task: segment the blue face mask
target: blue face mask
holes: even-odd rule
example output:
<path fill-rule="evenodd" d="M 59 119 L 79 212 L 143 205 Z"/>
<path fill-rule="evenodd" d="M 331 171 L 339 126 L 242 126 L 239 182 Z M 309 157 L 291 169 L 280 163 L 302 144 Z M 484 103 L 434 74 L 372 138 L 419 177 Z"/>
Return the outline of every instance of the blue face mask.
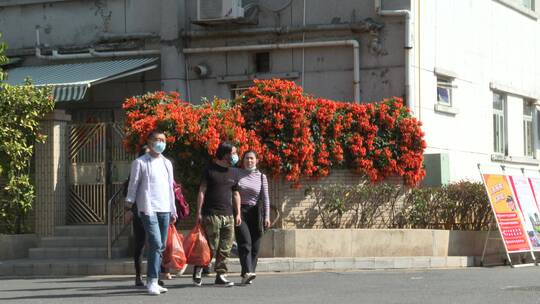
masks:
<path fill-rule="evenodd" d="M 156 142 L 153 146 L 153 150 L 157 153 L 162 154 L 166 147 L 166 143 L 164 142 Z"/>
<path fill-rule="evenodd" d="M 239 160 L 239 156 L 237 154 L 233 154 L 231 157 L 231 165 L 234 166 L 237 164 Z"/>

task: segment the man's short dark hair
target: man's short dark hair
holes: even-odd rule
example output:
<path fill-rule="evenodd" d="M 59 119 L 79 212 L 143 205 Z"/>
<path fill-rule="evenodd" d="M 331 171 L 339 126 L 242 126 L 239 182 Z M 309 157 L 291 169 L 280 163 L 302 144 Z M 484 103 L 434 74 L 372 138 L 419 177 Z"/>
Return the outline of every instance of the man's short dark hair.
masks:
<path fill-rule="evenodd" d="M 224 160 L 222 159 L 226 156 L 225 155 L 232 153 L 234 146 L 232 143 L 228 142 L 220 142 L 215 155 L 218 160 Z"/>
<path fill-rule="evenodd" d="M 161 134 L 165 134 L 162 130 L 158 129 L 153 129 L 155 130 L 152 130 L 149 134 L 147 139 L 150 139 L 156 136 L 157 135 Z"/>

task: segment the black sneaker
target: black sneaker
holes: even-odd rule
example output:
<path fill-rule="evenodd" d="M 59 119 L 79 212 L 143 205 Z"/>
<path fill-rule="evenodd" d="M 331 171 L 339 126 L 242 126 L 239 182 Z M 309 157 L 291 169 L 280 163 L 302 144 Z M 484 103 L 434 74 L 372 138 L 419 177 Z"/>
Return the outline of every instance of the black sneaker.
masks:
<path fill-rule="evenodd" d="M 135 281 L 135 286 L 138 287 L 144 287 L 145 285 L 140 276 L 136 276 Z"/>
<path fill-rule="evenodd" d="M 234 282 L 229 281 L 224 274 L 216 274 L 215 284 L 216 286 L 225 287 L 230 287 L 234 286 Z"/>
<path fill-rule="evenodd" d="M 158 285 L 162 287 L 166 285 L 165 284 L 162 280 L 158 280 Z"/>
<path fill-rule="evenodd" d="M 196 286 L 201 286 L 202 284 L 202 267 L 196 266 L 194 266 L 192 280 L 193 278 L 193 284 Z"/>

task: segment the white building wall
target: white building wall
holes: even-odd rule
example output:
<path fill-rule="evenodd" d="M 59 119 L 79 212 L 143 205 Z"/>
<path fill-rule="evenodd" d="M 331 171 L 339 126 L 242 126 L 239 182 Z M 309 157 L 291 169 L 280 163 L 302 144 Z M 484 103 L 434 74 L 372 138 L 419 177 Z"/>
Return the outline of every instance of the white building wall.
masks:
<path fill-rule="evenodd" d="M 540 47 L 540 25 L 536 18 L 521 12 L 497 0 L 438 0 L 436 1 L 422 1 L 419 8 L 419 34 L 416 39 L 417 63 L 416 67 L 418 100 L 420 106 L 419 119 L 423 122 L 428 146 L 427 153 L 448 153 L 450 162 L 450 180 L 479 179 L 477 163 L 487 163 L 538 167 L 533 161 L 522 162 L 524 154 L 523 141 L 523 95 L 539 96 L 540 90 L 539 65 Z M 493 91 L 489 84 L 496 84 L 500 87 L 508 87 L 501 93 L 507 93 L 508 141 L 508 157 L 521 160 L 521 162 L 492 162 L 493 146 L 493 126 L 492 109 Z M 436 111 L 437 95 L 436 70 L 450 71 L 455 74 L 452 107 L 458 114 Z"/>

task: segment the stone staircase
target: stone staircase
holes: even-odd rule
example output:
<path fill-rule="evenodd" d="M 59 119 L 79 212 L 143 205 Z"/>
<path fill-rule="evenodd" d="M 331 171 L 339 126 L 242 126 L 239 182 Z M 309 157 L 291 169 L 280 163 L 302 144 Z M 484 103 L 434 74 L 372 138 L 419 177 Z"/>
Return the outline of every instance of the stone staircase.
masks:
<path fill-rule="evenodd" d="M 56 226 L 54 232 L 54 236 L 41 238 L 37 247 L 28 249 L 28 258 L 15 260 L 0 261 L 0 277 L 5 276 L 66 276 L 105 275 L 109 274 L 122 275 L 135 273 L 132 258 L 128 258 L 129 240 L 127 236 L 121 237 L 112 249 L 112 259 L 107 259 L 107 225 L 71 225 L 69 226 Z"/>
<path fill-rule="evenodd" d="M 72 226 L 61 226 L 55 227 L 54 236 L 41 238 L 39 247 L 29 249 L 29 258 L 34 260 L 53 259 L 75 259 L 79 260 L 90 259 L 107 259 L 107 225 L 74 225 Z M 124 258 L 128 256 L 128 238 L 123 236 L 112 249 L 112 258 Z"/>

